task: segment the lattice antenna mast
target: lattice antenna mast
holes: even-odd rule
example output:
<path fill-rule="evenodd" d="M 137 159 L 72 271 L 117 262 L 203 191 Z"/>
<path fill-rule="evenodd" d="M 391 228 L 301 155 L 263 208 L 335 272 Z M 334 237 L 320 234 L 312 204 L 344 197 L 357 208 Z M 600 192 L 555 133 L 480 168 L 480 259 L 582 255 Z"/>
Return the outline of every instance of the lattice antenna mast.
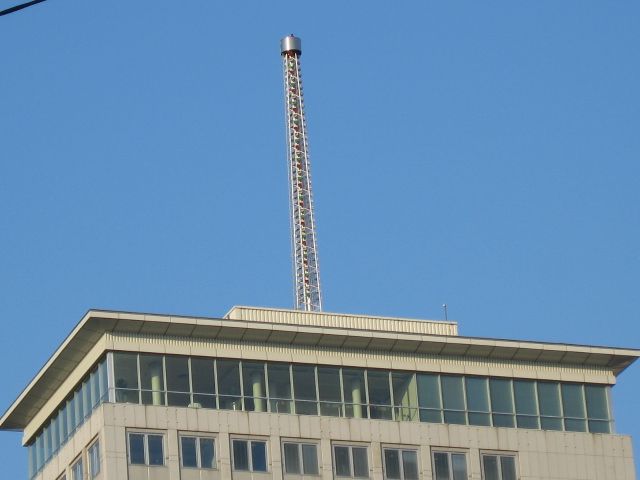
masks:
<path fill-rule="evenodd" d="M 297 310 L 320 311 L 322 306 L 316 235 L 308 149 L 307 129 L 304 113 L 304 107 L 300 66 L 301 40 L 291 34 L 281 40 L 281 53 L 283 61 L 284 75 L 285 107 L 287 130 L 288 164 L 290 191 L 290 211 L 292 238 L 292 250 L 295 285 L 295 303 Z"/>

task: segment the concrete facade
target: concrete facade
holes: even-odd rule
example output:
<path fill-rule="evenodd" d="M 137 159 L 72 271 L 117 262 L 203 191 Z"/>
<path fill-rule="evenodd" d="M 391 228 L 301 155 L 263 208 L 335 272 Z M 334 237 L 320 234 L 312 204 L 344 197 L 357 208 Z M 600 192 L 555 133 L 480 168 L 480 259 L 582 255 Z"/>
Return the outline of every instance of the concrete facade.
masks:
<path fill-rule="evenodd" d="M 113 391 L 107 400 L 94 408 L 77 429 L 32 478 L 39 480 L 75 479 L 70 468 L 79 457 L 85 459 L 84 479 L 108 480 L 328 479 L 345 478 L 336 475 L 333 445 L 361 446 L 367 448 L 368 476 L 350 478 L 386 479 L 383 448 L 406 449 L 417 452 L 419 479 L 435 479 L 433 452 L 458 452 L 466 454 L 467 479 L 483 480 L 482 454 L 503 454 L 515 457 L 518 480 L 564 479 L 587 480 L 636 479 L 630 437 L 609 433 L 594 433 L 372 419 L 117 403 Z M 111 312 L 89 312 L 0 420 L 0 428 L 21 428 L 24 432 L 23 444 L 30 444 L 95 364 L 109 352 L 127 352 L 277 362 L 300 365 L 347 367 L 562 382 L 609 386 L 615 384 L 617 375 L 640 355 L 638 350 L 459 337 L 455 323 L 297 312 L 237 307 L 221 319 L 186 318 Z M 233 471 L 231 443 L 234 438 L 266 441 L 267 472 Z M 318 475 L 284 474 L 282 444 L 288 441 L 317 445 Z M 162 466 L 134 465 L 130 460 L 127 439 L 130 432 L 162 435 L 164 445 Z M 215 439 L 215 468 L 186 468 L 181 466 L 180 435 Z M 91 477 L 87 469 L 89 448 L 96 440 L 100 446 L 100 472 Z"/>

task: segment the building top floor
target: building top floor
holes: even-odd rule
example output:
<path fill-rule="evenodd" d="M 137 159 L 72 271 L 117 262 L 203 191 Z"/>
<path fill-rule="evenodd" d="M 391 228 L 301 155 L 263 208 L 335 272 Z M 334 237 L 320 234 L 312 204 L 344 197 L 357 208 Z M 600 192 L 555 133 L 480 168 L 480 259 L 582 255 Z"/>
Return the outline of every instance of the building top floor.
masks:
<path fill-rule="evenodd" d="M 615 377 L 640 356 L 640 350 L 563 344 L 466 337 L 457 335 L 456 323 L 322 313 L 315 313 L 247 307 L 235 307 L 222 318 L 189 317 L 92 310 L 88 312 L 7 411 L 0 419 L 0 429 L 21 429 L 27 437 L 41 427 L 62 400 L 71 393 L 106 351 L 143 351 L 152 353 L 269 360 L 334 365 L 344 365 L 450 373 L 464 373 L 609 384 L 615 383 Z"/>

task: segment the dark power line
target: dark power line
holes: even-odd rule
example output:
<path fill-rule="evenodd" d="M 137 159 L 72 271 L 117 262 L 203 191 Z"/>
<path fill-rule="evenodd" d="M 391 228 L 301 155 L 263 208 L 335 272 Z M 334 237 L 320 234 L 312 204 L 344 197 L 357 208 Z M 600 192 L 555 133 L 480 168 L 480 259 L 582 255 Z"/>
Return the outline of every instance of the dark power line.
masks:
<path fill-rule="evenodd" d="M 45 0 L 34 0 L 29 2 L 22 4 L 0 11 L 0 16 L 6 15 L 23 9 L 42 2 L 47 1 Z"/>

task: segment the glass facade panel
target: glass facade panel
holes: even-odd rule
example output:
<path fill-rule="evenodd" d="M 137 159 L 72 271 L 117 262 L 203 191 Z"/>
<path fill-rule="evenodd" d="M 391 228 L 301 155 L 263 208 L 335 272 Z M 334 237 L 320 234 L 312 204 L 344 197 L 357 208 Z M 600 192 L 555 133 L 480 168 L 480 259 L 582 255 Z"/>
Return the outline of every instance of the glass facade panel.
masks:
<path fill-rule="evenodd" d="M 197 358 L 191 358 L 191 377 L 193 396 L 193 402 L 198 406 L 205 408 L 216 408 L 215 369 L 213 359 Z"/>
<path fill-rule="evenodd" d="M 390 380 L 389 371 L 371 370 L 367 370 L 368 394 L 370 408 L 370 418 L 377 419 L 392 419 Z"/>
<path fill-rule="evenodd" d="M 384 449 L 384 456 L 385 478 L 389 480 L 401 480 L 400 463 L 400 451 L 395 449 Z"/>
<path fill-rule="evenodd" d="M 165 405 L 165 394 L 163 364 L 163 356 L 152 354 L 140 354 L 139 359 L 140 370 L 141 394 L 142 403 L 149 405 Z"/>
<path fill-rule="evenodd" d="M 139 403 L 138 385 L 138 378 L 137 355 L 129 353 L 113 352 L 114 373 L 116 393 L 116 401 L 120 403 Z"/>
<path fill-rule="evenodd" d="M 217 360 L 217 375 L 219 394 L 219 406 L 221 409 L 242 410 L 239 362 L 234 360 Z"/>
<path fill-rule="evenodd" d="M 498 457 L 491 455 L 483 455 L 483 480 L 500 480 Z"/>
<path fill-rule="evenodd" d="M 609 420 L 609 413 L 607 397 L 607 387 L 596 385 L 585 385 L 585 393 L 588 417 L 590 419 Z"/>
<path fill-rule="evenodd" d="M 420 420 L 424 422 L 437 423 L 441 423 L 442 421 L 440 384 L 438 375 L 432 374 L 416 374 L 418 394 L 418 400 L 420 408 Z"/>
<path fill-rule="evenodd" d="M 474 425 L 478 425 L 491 426 L 489 402 L 488 379 L 480 377 L 465 377 L 465 385 L 469 424 Z"/>
<path fill-rule="evenodd" d="M 441 382 L 443 406 L 444 408 L 444 419 L 445 423 L 458 424 L 466 424 L 465 402 L 463 386 L 463 380 L 462 376 L 456 376 L 442 375 L 440 378 Z"/>
<path fill-rule="evenodd" d="M 270 406 L 271 412 L 280 413 L 292 413 L 291 398 L 291 388 L 290 367 L 288 364 L 270 363 L 267 366 L 269 388 Z"/>
<path fill-rule="evenodd" d="M 366 404 L 367 399 L 365 389 L 364 370 L 360 369 L 342 369 L 343 388 L 345 403 L 345 416 L 356 418 L 367 418 L 368 414 Z"/>
<path fill-rule="evenodd" d="M 166 356 L 165 361 L 167 392 L 167 403 L 171 406 L 187 406 L 191 404 L 189 366 L 188 357 Z"/>
<path fill-rule="evenodd" d="M 541 427 L 546 430 L 563 430 L 562 414 L 559 384 L 555 382 L 538 382 L 537 385 Z"/>
<path fill-rule="evenodd" d="M 242 361 L 242 372 L 244 395 L 244 406 L 245 410 L 252 411 L 263 412 L 267 411 L 266 402 L 265 364 L 261 362 L 248 362 Z"/>
<path fill-rule="evenodd" d="M 538 419 L 537 398 L 535 385 L 535 381 L 521 380 L 513 380 L 514 395 L 516 410 L 516 423 L 518 428 L 528 428 L 535 429 L 539 428 Z"/>
<path fill-rule="evenodd" d="M 561 384 L 563 412 L 565 419 L 565 430 L 570 431 L 586 431 L 587 426 L 586 421 L 586 411 L 583 386 L 578 384 Z"/>
<path fill-rule="evenodd" d="M 181 458 L 183 467 L 194 468 L 198 468 L 197 457 L 196 437 L 181 437 Z"/>
<path fill-rule="evenodd" d="M 295 413 L 305 415 L 318 415 L 316 386 L 315 367 L 307 365 L 293 365 L 292 369 L 295 403 Z"/>
<path fill-rule="evenodd" d="M 101 468 L 100 453 L 100 445 L 98 441 L 95 441 L 88 450 L 89 468 L 89 477 L 91 480 L 96 478 L 100 472 Z"/>
<path fill-rule="evenodd" d="M 517 480 L 516 473 L 516 466 L 515 457 L 511 456 L 501 456 L 500 459 L 502 479 L 500 480 Z"/>
<path fill-rule="evenodd" d="M 407 421 L 417 420 L 418 416 L 418 395 L 416 381 L 416 375 L 412 373 L 396 372 L 392 372 L 391 375 L 392 380 L 393 398 L 395 408 L 394 411 L 394 417 L 396 420 Z"/>
<path fill-rule="evenodd" d="M 318 463 L 317 446 L 313 444 L 302 444 L 303 470 L 304 475 L 318 475 L 319 473 Z"/>
<path fill-rule="evenodd" d="M 491 402 L 491 406 L 493 413 L 493 425 L 499 427 L 515 427 L 514 409 L 514 405 L 512 393 L 512 384 L 510 379 L 495 378 L 491 378 L 489 382 Z"/>
<path fill-rule="evenodd" d="M 317 369 L 320 406 L 320 414 L 328 416 L 342 416 L 342 400 L 340 378 L 340 369 L 333 367 L 319 367 Z"/>

